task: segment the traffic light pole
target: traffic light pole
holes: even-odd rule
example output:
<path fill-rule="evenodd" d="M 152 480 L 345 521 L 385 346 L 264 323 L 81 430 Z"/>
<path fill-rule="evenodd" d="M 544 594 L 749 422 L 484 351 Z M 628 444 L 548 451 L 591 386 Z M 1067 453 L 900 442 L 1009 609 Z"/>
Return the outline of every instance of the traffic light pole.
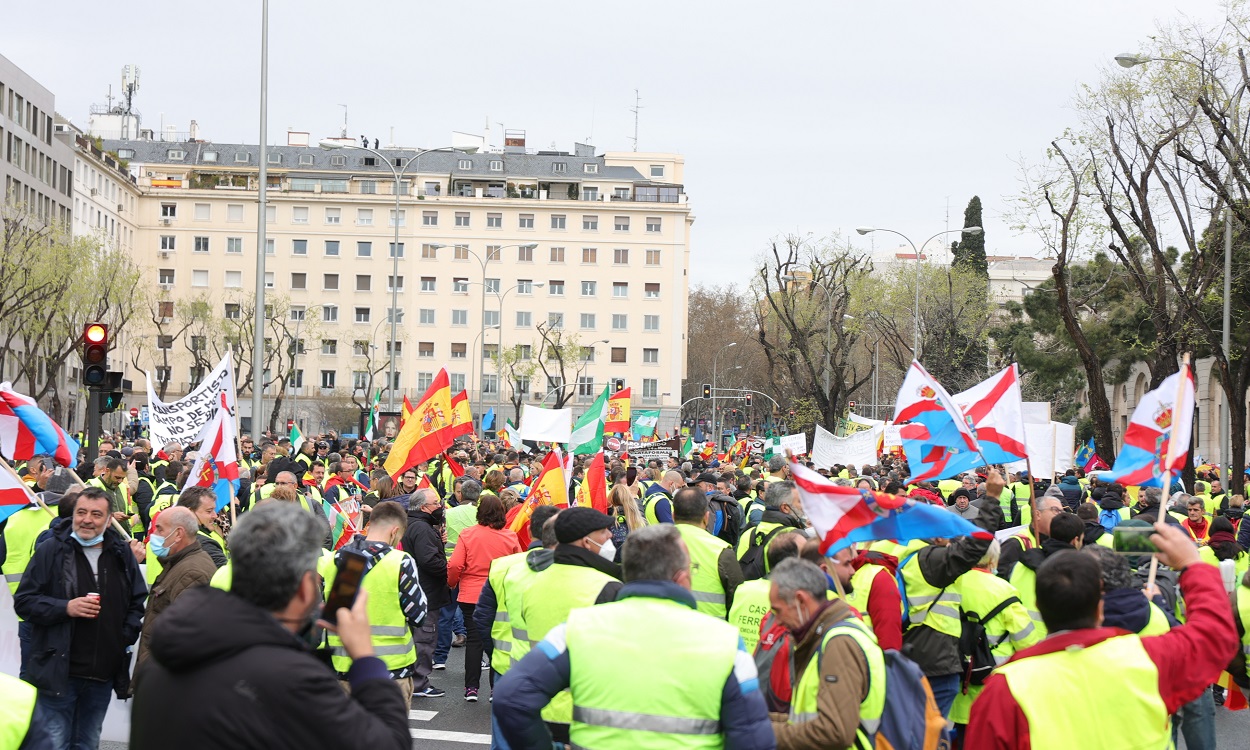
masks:
<path fill-rule="evenodd" d="M 84 447 L 87 460 L 94 460 L 93 450 L 97 453 L 102 434 L 102 416 L 99 409 L 100 399 L 100 391 L 94 388 L 88 388 L 86 424 L 87 443 Z"/>

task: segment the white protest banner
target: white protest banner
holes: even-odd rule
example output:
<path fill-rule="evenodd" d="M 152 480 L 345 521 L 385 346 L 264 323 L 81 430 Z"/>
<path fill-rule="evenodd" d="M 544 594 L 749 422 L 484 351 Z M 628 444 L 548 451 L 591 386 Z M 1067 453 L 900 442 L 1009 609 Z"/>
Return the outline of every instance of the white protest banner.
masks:
<path fill-rule="evenodd" d="M 523 440 L 534 442 L 569 442 L 572 432 L 572 409 L 548 409 L 525 404 L 522 407 L 521 420 L 518 430 Z"/>
<path fill-rule="evenodd" d="M 190 394 L 173 402 L 163 402 L 156 396 L 151 376 L 147 372 L 147 385 L 150 439 L 156 450 L 162 450 L 167 443 L 175 440 L 185 447 L 189 443 L 195 441 L 204 427 L 213 416 L 220 401 L 220 394 L 225 392 L 230 412 L 237 414 L 232 356 L 228 351 L 223 359 Z"/>
<path fill-rule="evenodd" d="M 779 446 L 775 450 L 784 455 L 785 451 L 789 451 L 795 455 L 802 455 L 807 453 L 807 441 L 805 432 L 796 434 L 788 435 L 778 438 Z"/>
<path fill-rule="evenodd" d="M 887 450 L 890 448 L 902 446 L 901 425 L 895 425 L 891 424 L 884 427 L 883 449 Z"/>
<path fill-rule="evenodd" d="M 877 459 L 877 444 L 883 432 L 884 427 L 874 427 L 860 431 L 846 437 L 838 437 L 817 425 L 811 453 L 812 462 L 819 468 L 829 468 L 836 464 L 861 466 L 874 464 Z"/>

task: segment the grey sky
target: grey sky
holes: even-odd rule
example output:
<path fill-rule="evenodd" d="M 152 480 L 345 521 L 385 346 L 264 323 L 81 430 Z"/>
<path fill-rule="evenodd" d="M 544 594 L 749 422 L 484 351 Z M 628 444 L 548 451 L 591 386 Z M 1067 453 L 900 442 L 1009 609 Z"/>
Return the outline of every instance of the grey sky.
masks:
<path fill-rule="evenodd" d="M 642 90 L 639 150 L 682 152 L 694 211 L 692 282 L 717 283 L 749 278 L 751 261 L 778 233 L 850 234 L 864 223 L 899 229 L 917 242 L 945 228 L 948 197 L 951 227 L 960 226 L 967 199 L 979 193 L 985 206 L 989 253 L 1030 255 L 1036 247 L 1029 237 L 1012 237 L 1002 217 L 1006 196 L 1017 190 L 1017 159 L 1038 159 L 1049 140 L 1077 121 L 1069 105 L 1079 81 L 1092 82 L 1116 52 L 1143 49 L 1158 19 L 1219 18 L 1213 0 L 1053 0 L 1047 4 L 975 0 L 880 2 L 690 2 L 573 3 L 548 0 L 423 3 L 392 0 L 270 0 L 270 139 L 284 144 L 287 126 L 321 137 L 337 133 L 348 104 L 348 133 L 388 141 L 391 126 L 400 146 L 447 146 L 452 129 L 480 133 L 485 123 L 526 130 L 530 147 L 571 149 L 573 141 L 590 138 L 599 151 L 631 149 L 634 88 Z M 23 4 L 18 23 L 0 23 L 0 51 L 55 93 L 60 113 L 85 127 L 88 105 L 104 103 L 109 84 L 117 94 L 123 64 L 139 64 L 143 75 L 136 103 L 147 127 L 200 125 L 201 137 L 220 142 L 256 142 L 260 0 L 219 0 L 208 5 L 133 0 L 124 4 L 73 2 Z"/>

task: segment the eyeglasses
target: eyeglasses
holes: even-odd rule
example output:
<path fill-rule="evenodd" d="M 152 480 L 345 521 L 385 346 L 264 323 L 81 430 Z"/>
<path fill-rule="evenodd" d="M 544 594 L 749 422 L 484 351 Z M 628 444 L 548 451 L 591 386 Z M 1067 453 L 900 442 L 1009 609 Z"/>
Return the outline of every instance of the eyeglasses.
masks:
<path fill-rule="evenodd" d="M 283 485 L 294 485 L 297 483 L 293 481 L 277 481 L 276 484 Z"/>

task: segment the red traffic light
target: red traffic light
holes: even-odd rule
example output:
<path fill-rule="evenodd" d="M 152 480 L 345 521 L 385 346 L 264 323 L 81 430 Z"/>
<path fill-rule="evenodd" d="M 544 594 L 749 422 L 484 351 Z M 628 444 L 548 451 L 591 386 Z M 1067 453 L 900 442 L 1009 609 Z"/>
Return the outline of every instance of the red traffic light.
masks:
<path fill-rule="evenodd" d="M 87 344 L 98 344 L 107 342 L 108 336 L 108 328 L 105 324 L 97 323 L 91 323 L 86 325 L 84 332 L 84 339 Z"/>

